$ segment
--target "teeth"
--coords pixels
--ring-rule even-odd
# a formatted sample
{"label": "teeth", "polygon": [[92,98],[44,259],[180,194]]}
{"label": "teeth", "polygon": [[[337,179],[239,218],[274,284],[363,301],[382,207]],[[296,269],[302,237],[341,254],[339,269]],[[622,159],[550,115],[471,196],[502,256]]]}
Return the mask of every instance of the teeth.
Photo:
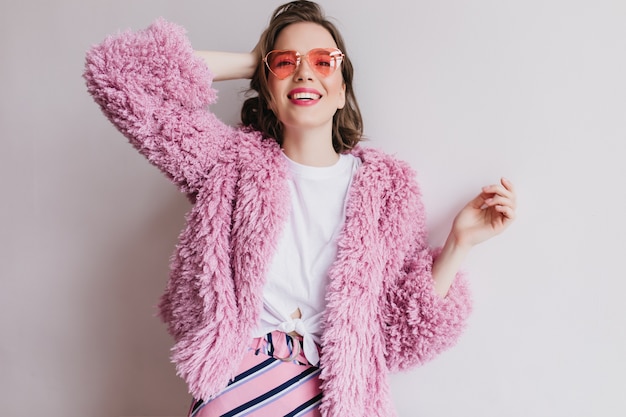
{"label": "teeth", "polygon": [[291,99],[302,100],[315,100],[320,99],[321,95],[307,92],[299,92],[301,93],[296,93],[292,95]]}

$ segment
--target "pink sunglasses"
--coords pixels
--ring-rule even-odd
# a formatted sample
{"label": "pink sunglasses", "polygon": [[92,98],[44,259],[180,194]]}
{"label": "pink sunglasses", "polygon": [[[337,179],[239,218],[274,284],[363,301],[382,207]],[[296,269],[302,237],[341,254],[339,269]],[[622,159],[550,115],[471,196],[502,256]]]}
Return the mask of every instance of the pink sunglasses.
{"label": "pink sunglasses", "polygon": [[[292,50],[273,50],[268,53],[263,60],[271,73],[281,80],[286,78],[294,74],[302,61],[302,56],[299,52]],[[330,76],[339,66],[343,60],[344,55],[338,48],[317,48],[309,51],[304,56],[311,68],[320,76],[324,78]]]}

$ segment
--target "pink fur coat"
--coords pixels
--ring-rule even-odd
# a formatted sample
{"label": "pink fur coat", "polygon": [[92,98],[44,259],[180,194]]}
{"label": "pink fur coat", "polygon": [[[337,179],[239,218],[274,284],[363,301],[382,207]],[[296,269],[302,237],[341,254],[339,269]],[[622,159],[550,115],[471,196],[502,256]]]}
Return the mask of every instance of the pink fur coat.
{"label": "pink fur coat", "polygon": [[[196,57],[182,28],[160,19],[145,30],[114,35],[88,51],[85,74],[88,90],[109,119],[151,163],[163,171],[194,202],[172,260],[170,279],[160,304],[160,313],[175,341],[172,357],[180,376],[185,379],[193,396],[206,399],[223,388],[236,371],[261,310],[263,281],[288,212],[287,167],[276,141],[221,123],[206,107],[217,99],[209,68]],[[387,373],[421,364],[456,342],[471,308],[466,280],[459,274],[444,300],[434,292],[431,273],[435,251],[427,246],[424,212],[413,171],[406,164],[371,148],[359,147],[352,152],[363,161],[348,193],[346,222],[339,237],[337,259],[331,267],[322,341],[321,374],[324,396],[321,408],[323,416],[393,416]]]}

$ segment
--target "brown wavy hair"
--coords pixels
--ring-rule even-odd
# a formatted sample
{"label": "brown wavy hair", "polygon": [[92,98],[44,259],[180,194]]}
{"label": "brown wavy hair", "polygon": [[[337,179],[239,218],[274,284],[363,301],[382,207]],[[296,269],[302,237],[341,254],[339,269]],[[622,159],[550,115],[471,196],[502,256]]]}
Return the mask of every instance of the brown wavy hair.
{"label": "brown wavy hair", "polygon": [[326,29],[331,35],[339,48],[345,55],[341,65],[341,70],[345,86],[346,103],[342,109],[338,109],[333,118],[332,139],[334,150],[340,154],[351,149],[362,139],[363,131],[363,123],[361,114],[352,85],[353,79],[353,67],[347,54],[344,41],[339,31],[334,24],[327,19],[321,7],[312,1],[299,0],[284,4],[275,10],[266,29],[261,36],[256,51],[259,64],[252,77],[246,95],[250,97],[244,101],[241,113],[242,124],[248,128],[262,132],[264,137],[272,138],[282,145],[283,135],[283,128],[282,124],[270,108],[270,94],[268,84],[268,70],[261,60],[273,48],[276,40],[283,29],[292,24],[302,22],[310,22],[318,24]]}

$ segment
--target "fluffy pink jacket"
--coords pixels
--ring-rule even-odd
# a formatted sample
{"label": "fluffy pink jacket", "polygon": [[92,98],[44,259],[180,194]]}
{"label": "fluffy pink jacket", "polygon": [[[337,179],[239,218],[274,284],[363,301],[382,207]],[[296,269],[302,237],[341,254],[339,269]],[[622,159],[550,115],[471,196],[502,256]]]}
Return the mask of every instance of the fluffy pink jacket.
{"label": "fluffy pink jacket", "polygon": [[[123,33],[110,37],[89,51],[84,75],[90,92],[105,114],[142,154],[174,181],[194,202],[172,260],[170,279],[160,304],[160,312],[175,340],[172,358],[194,397],[206,399],[222,389],[236,371],[262,306],[262,286],[282,228],[288,216],[287,167],[276,142],[222,123],[206,107],[216,100],[216,92],[211,87],[212,75],[204,63],[194,55],[183,28],[160,19],[144,31]],[[431,270],[435,253],[427,246],[424,213],[413,171],[404,163],[376,150],[360,147],[352,152],[363,161],[347,197],[347,219],[339,237],[337,259],[331,267],[322,341],[321,374],[324,396],[321,408],[323,416],[394,416],[388,384],[388,372],[421,364],[457,341],[471,308],[466,281],[459,275],[444,300],[433,291]]]}

